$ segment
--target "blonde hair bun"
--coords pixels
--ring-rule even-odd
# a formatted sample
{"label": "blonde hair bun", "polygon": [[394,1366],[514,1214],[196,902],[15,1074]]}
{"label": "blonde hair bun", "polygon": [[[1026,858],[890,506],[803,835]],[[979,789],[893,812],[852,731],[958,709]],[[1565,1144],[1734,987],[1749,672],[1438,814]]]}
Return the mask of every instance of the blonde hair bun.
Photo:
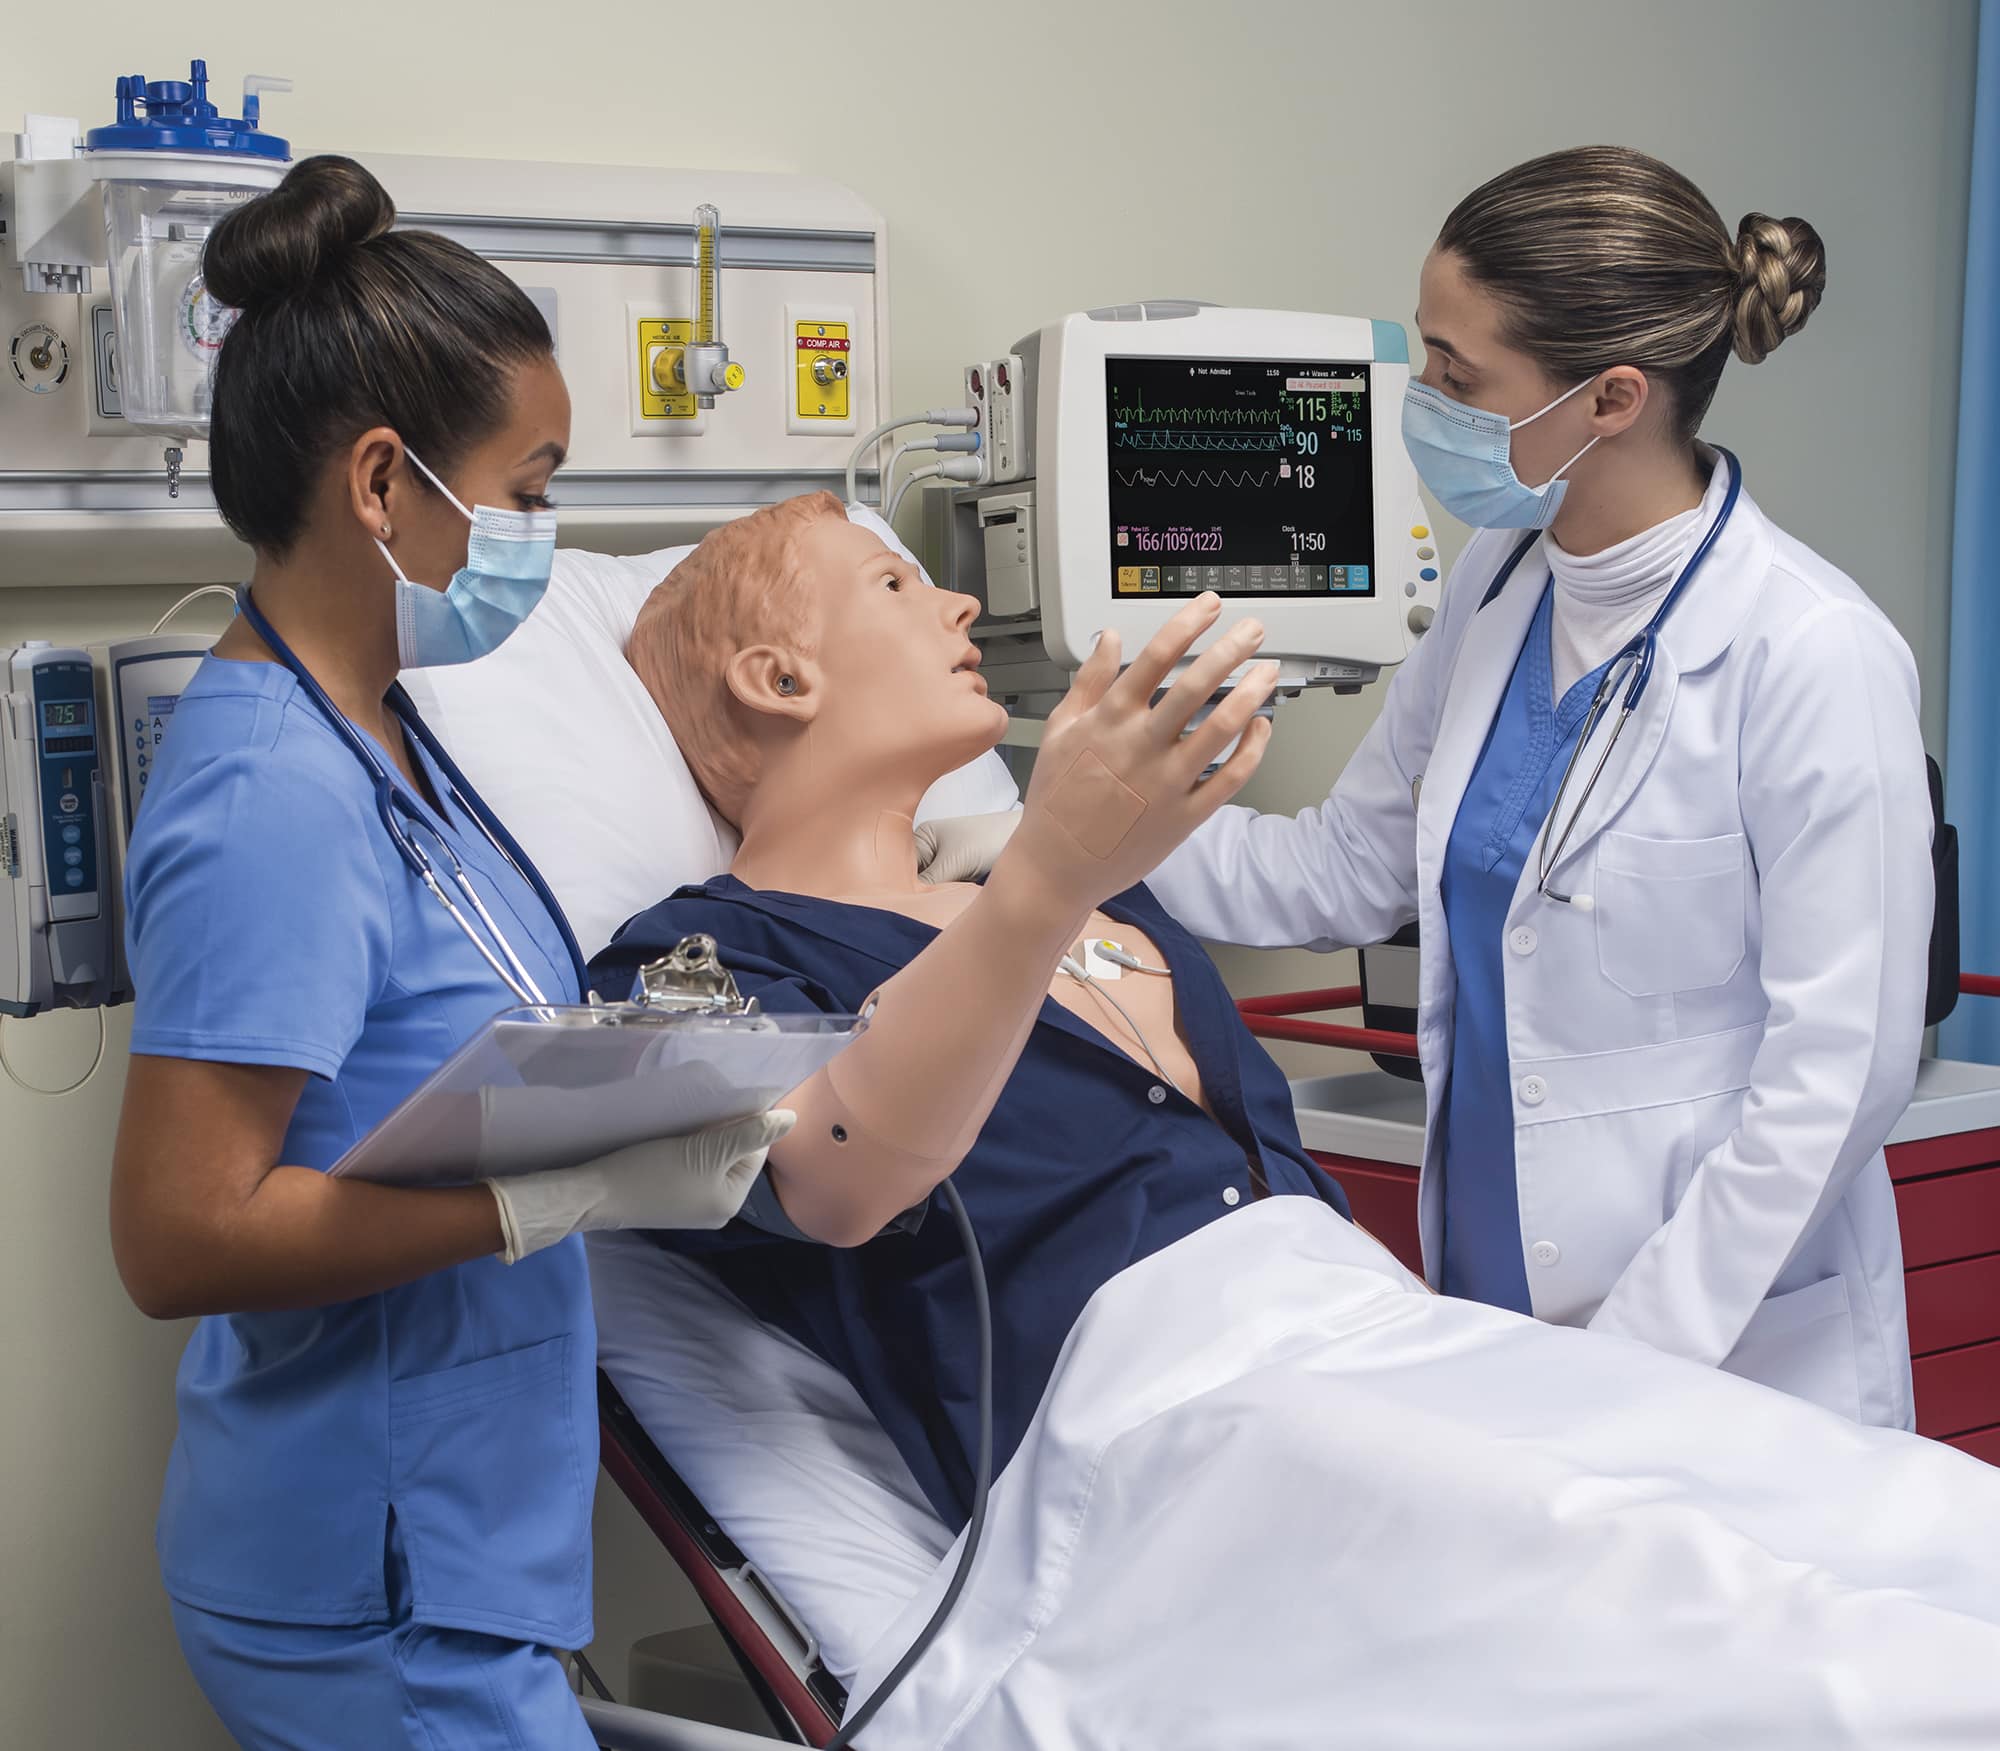
{"label": "blonde hair bun", "polygon": [[1754,211],[1743,218],[1738,227],[1735,254],[1738,283],[1733,312],[1733,345],[1736,356],[1747,364],[1759,363],[1789,336],[1802,327],[1821,301],[1826,279],[1824,246],[1818,233],[1807,221],[1794,217],[1779,219]]}

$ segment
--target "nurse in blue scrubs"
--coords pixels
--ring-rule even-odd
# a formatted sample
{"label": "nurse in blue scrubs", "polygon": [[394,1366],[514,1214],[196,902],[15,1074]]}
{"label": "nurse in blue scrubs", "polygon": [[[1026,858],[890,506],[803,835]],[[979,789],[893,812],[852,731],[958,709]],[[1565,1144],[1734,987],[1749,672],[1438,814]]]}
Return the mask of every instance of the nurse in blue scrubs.
{"label": "nurse in blue scrubs", "polygon": [[128,1293],[153,1317],[202,1315],[179,1371],[177,1431],[157,1534],[164,1579],[189,1664],[233,1736],[248,1747],[588,1747],[592,1742],[555,1655],[590,1640],[595,1337],[579,1230],[599,1227],[716,1227],[736,1212],[788,1116],[779,1114],[500,1184],[412,1190],[326,1177],[324,1171],[497,1011],[521,1000],[578,1001],[581,956],[545,884],[407,704],[398,669],[474,658],[501,642],[546,588],[555,537],[547,490],[568,441],[569,403],[543,319],[515,285],[460,246],[424,232],[393,232],[389,197],[358,165],[322,157],[226,220],[206,246],[207,289],[242,314],[218,358],[211,444],[215,499],[256,560],[242,610],[180,699],[129,850],[129,947],[138,1000],[112,1187],[111,1238]]}

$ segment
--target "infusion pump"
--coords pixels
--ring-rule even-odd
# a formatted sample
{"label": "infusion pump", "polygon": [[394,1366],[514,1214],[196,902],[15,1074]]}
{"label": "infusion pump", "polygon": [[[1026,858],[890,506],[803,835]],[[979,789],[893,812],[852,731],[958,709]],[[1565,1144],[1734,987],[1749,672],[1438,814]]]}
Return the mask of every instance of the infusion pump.
{"label": "infusion pump", "polygon": [[28,641],[9,653],[0,672],[0,875],[4,875],[6,903],[0,906],[0,1015],[26,1016],[54,1007],[88,1007],[125,1001],[132,995],[123,944],[122,853],[179,696],[207,651],[213,635],[163,634],[85,648]]}
{"label": "infusion pump", "polygon": [[1405,657],[1434,618],[1442,568],[1399,427],[1409,353],[1397,322],[1159,301],[1073,314],[1025,338],[1006,356],[965,370],[966,401],[979,412],[985,479],[965,491],[926,498],[926,537],[937,576],[978,597],[984,609],[974,628],[991,692],[1019,716],[1046,716],[1104,628],[1115,628],[1130,656],[1189,598],[1208,590],[1224,597],[1227,621],[1252,611],[1267,627],[1264,656],[1279,660],[1281,695],[1322,684],[1353,692]]}

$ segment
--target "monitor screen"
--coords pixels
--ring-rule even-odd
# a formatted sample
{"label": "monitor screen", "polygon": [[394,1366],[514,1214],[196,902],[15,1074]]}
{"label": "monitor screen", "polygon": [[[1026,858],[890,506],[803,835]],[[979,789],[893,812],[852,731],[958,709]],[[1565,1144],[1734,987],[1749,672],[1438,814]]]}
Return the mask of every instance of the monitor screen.
{"label": "monitor screen", "polygon": [[1112,593],[1117,598],[1217,592],[1225,596],[1373,595],[1375,577],[1370,383],[1368,363],[1111,357],[1106,359],[1107,453]]}

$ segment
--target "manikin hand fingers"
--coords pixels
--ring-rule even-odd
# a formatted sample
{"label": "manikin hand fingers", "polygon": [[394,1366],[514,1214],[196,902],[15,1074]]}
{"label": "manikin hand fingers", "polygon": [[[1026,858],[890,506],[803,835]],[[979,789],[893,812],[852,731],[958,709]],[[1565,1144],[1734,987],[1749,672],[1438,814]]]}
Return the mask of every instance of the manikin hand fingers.
{"label": "manikin hand fingers", "polygon": [[1182,735],[1197,712],[1222,688],[1231,672],[1254,657],[1263,642],[1264,626],[1252,619],[1239,622],[1221,632],[1209,649],[1195,658],[1151,709],[1157,733],[1164,742]]}
{"label": "manikin hand fingers", "polygon": [[1152,698],[1195,641],[1211,628],[1221,613],[1221,598],[1206,592],[1176,612],[1150,640],[1115,683],[1110,696],[1119,703],[1138,709],[1148,709]]}

